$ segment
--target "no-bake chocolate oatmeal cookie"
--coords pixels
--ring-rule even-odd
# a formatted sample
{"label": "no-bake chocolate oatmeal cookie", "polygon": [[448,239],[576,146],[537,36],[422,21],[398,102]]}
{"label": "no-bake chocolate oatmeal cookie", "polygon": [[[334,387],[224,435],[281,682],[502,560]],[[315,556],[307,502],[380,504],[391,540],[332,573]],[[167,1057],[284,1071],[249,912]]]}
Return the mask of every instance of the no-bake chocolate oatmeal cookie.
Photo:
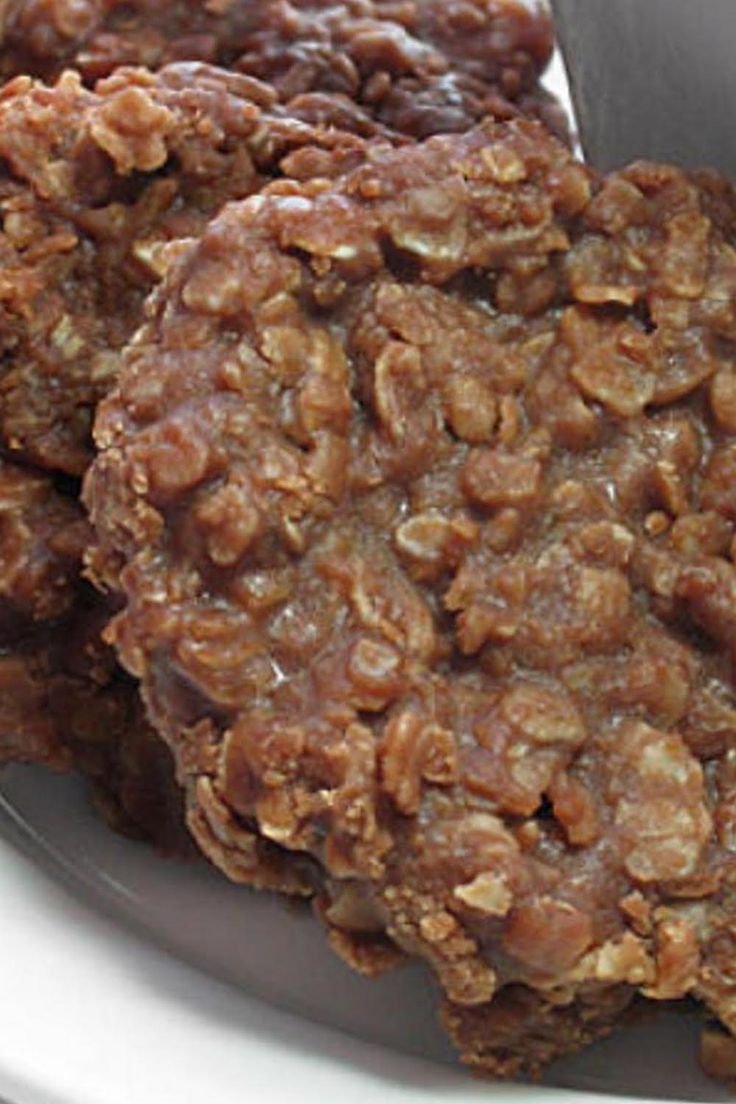
{"label": "no-bake chocolate oatmeal cookie", "polygon": [[[64,675],[71,624],[101,624],[110,613],[78,578],[87,528],[75,495],[92,454],[90,428],[95,406],[113,381],[117,350],[136,330],[147,294],[166,268],[168,245],[197,235],[224,202],[251,194],[276,175],[321,176],[339,173],[362,156],[362,142],[334,126],[387,135],[389,123],[408,132],[464,126],[475,113],[549,108],[536,83],[552,47],[548,16],[496,1],[477,5],[301,4],[194,5],[168,4],[11,3],[4,8],[4,69],[51,76],[74,64],[88,81],[113,71],[90,92],[71,72],[50,86],[21,75],[0,92],[0,205],[2,212],[0,299],[0,447],[8,458],[0,472],[0,608],[5,688],[0,735],[2,758],[65,764],[73,743],[77,765],[133,795],[133,779],[161,775],[158,744],[133,734],[143,718],[133,690],[124,683],[131,718],[123,767],[113,769],[102,753],[116,757],[119,725],[106,726],[89,755],[71,731],[67,708],[55,719],[49,702],[50,680]],[[241,69],[274,79],[275,88],[249,75],[198,64],[173,64],[158,71],[114,67],[127,61],[156,66],[175,58],[217,59],[232,65],[238,52]],[[99,662],[76,656],[74,676],[101,670]],[[382,59],[388,67],[369,95],[363,85]],[[102,683],[92,676],[92,696],[118,674],[105,663]]]}
{"label": "no-bake chocolate oatmeal cookie", "polygon": [[271,82],[282,101],[290,101],[313,116],[373,132],[383,126],[417,137],[437,132],[464,130],[487,114],[534,113],[564,134],[567,122],[554,101],[539,85],[552,51],[553,30],[549,14],[541,5],[531,6],[516,0],[260,0],[11,0],[3,6],[0,70],[5,77],[19,73],[51,78],[72,66],[90,83],[125,64],[155,68],[172,61],[196,60],[221,65]]}
{"label": "no-bake chocolate oatmeal cookie", "polygon": [[118,388],[101,407],[96,431],[100,452],[85,493],[99,537],[93,571],[125,601],[109,632],[126,667],[140,681],[152,719],[173,750],[185,786],[190,824],[206,852],[233,876],[249,880],[248,863],[232,861],[254,834],[309,858],[320,873],[319,907],[345,957],[369,971],[383,965],[391,947],[431,962],[445,993],[447,1023],[467,1062],[498,1074],[533,1068],[601,1033],[635,993],[660,1001],[694,995],[736,1031],[736,1000],[732,973],[736,709],[733,694],[736,486],[736,263],[733,192],[717,178],[644,163],[599,180],[535,123],[509,122],[398,149],[373,147],[365,164],[334,184],[282,182],[223,212],[171,265],[124,360]]}

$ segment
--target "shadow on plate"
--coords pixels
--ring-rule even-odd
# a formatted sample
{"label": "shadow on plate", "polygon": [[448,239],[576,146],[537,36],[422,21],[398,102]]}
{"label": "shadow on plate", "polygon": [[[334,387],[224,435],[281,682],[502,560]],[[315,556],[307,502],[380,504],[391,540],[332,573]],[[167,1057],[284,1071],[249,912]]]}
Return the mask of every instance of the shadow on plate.
{"label": "shadow on plate", "polygon": [[[77,779],[54,777],[33,768],[12,768],[4,773],[0,785],[0,830],[77,899],[189,964],[246,993],[308,1022],[289,1020],[288,1047],[313,1052],[309,1021],[339,1030],[344,1036],[319,1033],[319,1047],[326,1058],[360,1064],[362,1051],[350,1046],[344,1035],[386,1048],[379,1061],[366,1059],[366,1073],[438,1093],[497,1096],[490,1086],[459,1073],[435,1015],[436,996],[430,977],[418,965],[401,969],[373,982],[358,977],[333,955],[307,908],[288,905],[278,898],[234,886],[208,867],[163,860],[146,847],[114,836],[96,818]],[[672,1100],[717,1102],[733,1099],[701,1074],[696,1061],[698,1020],[694,1014],[667,1010],[633,1025],[575,1057],[556,1064],[546,1075],[545,1084],[582,1091]],[[265,1035],[278,1030],[283,1041],[283,1022],[277,1028],[267,1007],[243,1022],[243,1010],[229,990],[217,986],[197,990],[198,1012],[225,1030]],[[147,966],[145,982],[184,1004],[192,1000],[186,977],[163,959],[159,968]],[[424,1059],[432,1065],[407,1064],[402,1056]],[[514,1094],[504,1085],[504,1100]],[[136,957],[126,959],[135,970]]]}

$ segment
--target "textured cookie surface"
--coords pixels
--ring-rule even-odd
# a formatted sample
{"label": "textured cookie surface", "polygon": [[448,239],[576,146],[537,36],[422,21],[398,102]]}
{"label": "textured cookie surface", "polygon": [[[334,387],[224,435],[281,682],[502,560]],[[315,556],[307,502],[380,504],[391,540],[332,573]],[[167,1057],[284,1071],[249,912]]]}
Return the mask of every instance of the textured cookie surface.
{"label": "textured cookie surface", "polygon": [[3,50],[0,67],[5,77],[19,73],[54,79],[68,66],[79,70],[88,84],[126,64],[153,68],[184,60],[205,61],[271,82],[280,98],[317,117],[371,131],[384,127],[418,137],[438,132],[463,130],[486,114],[535,113],[563,132],[567,126],[560,110],[538,82],[552,52],[552,25],[546,9],[512,0],[260,0],[24,0],[8,0],[0,16],[3,32]]}
{"label": "textured cookie surface", "polygon": [[141,681],[154,721],[176,754],[196,832],[233,854],[241,826],[317,861],[327,877],[323,910],[348,958],[370,932],[432,962],[449,999],[448,1021],[469,1061],[501,1073],[537,1064],[596,1035],[635,991],[657,1000],[695,993],[735,1028],[730,960],[735,714],[732,682],[736,425],[734,197],[719,179],[641,163],[605,180],[594,179],[537,125],[515,121],[398,150],[373,149],[366,164],[334,186],[282,184],[227,210],[170,269],[146,325],[126,352],[119,388],[101,409],[96,434],[102,451],[86,487],[100,541],[94,568],[112,586],[121,575],[125,606],[110,630],[124,663]]}

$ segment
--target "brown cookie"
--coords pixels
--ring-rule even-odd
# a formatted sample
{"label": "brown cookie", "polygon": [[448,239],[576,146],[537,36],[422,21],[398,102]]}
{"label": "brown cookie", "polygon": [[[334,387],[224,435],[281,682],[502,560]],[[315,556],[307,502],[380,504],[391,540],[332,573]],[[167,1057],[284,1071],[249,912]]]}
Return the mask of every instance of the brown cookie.
{"label": "brown cookie", "polygon": [[[239,824],[317,862],[326,875],[321,908],[353,962],[366,938],[384,938],[433,964],[451,1005],[447,1016],[468,1060],[498,1074],[532,1066],[594,1035],[623,993],[668,1000],[694,993],[731,1024],[727,954],[731,861],[734,605],[736,270],[733,192],[717,178],[644,163],[597,180],[538,125],[513,121],[400,149],[374,148],[366,164],[332,185],[282,183],[227,209],[171,266],[96,423],[100,456],[87,481],[87,500],[100,538],[93,569],[125,602],[110,631],[127,670],[140,679],[152,719],[174,752],[195,833],[237,845]],[[539,995],[542,1022],[560,1007],[560,1046],[544,1050],[535,1036],[509,1030],[501,1050],[477,1028],[519,986]],[[579,1002],[590,1002],[589,1033]]]}

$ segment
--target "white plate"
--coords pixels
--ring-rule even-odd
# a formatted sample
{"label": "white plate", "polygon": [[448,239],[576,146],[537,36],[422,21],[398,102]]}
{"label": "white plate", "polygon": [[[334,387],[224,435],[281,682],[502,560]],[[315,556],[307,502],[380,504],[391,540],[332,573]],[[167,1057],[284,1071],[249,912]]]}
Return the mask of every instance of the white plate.
{"label": "white plate", "polygon": [[[489,1100],[547,1104],[551,1089],[481,1084],[455,1067],[434,1015],[435,993],[420,967],[398,971],[374,983],[357,977],[328,950],[320,929],[306,910],[289,908],[277,898],[230,885],[207,867],[164,861],[147,848],[112,835],[92,812],[77,780],[15,767],[3,774],[0,786],[0,975],[4,997],[0,1035],[0,1094],[15,1104],[230,1104],[237,1100],[311,1104],[350,1099],[352,1104],[432,1104]],[[668,1100],[727,1101],[730,1096],[698,1073],[696,1062],[696,1019],[677,1012],[637,1026],[554,1068],[546,1082],[571,1090],[556,1094],[558,1104],[594,1104],[594,1092]]]}

